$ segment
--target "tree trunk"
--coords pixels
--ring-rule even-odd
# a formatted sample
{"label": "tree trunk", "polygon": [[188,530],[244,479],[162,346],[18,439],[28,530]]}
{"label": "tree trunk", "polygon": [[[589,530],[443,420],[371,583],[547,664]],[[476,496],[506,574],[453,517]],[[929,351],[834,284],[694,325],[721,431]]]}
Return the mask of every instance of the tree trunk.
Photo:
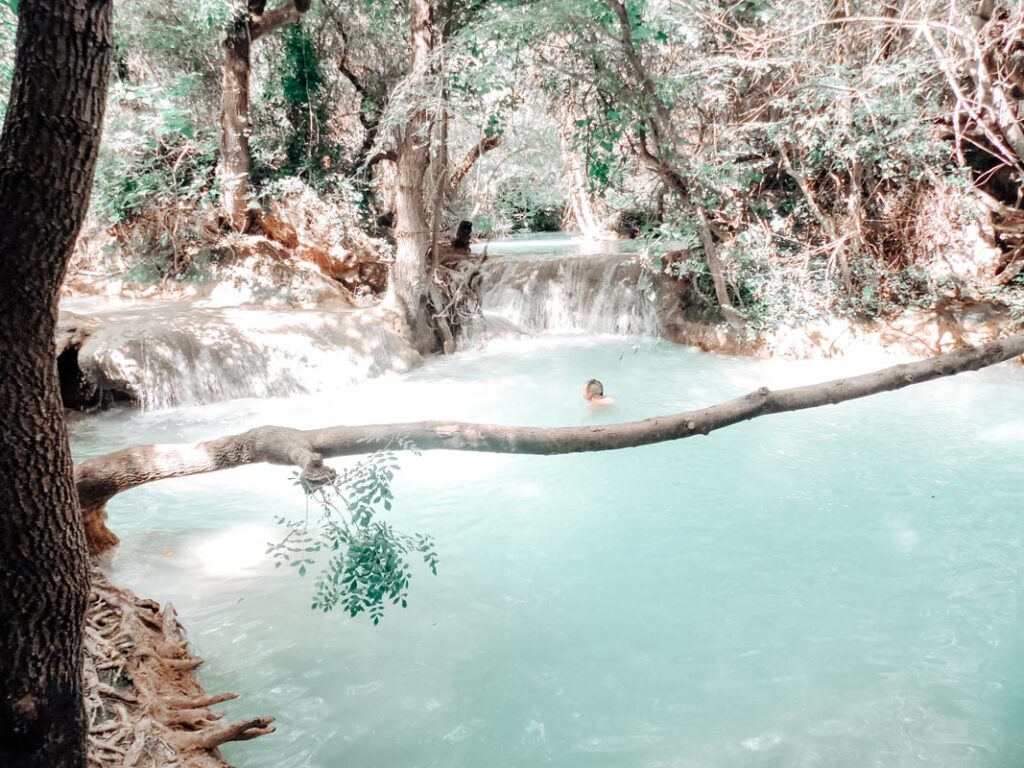
{"label": "tree trunk", "polygon": [[433,421],[398,424],[343,426],[306,430],[267,426],[193,445],[141,445],[88,460],[76,468],[77,488],[82,507],[93,519],[98,548],[113,546],[118,539],[103,524],[105,504],[119,492],[162,479],[194,475],[260,462],[300,467],[304,481],[313,484],[331,481],[335,473],[323,463],[324,458],[363,454],[378,450],[457,450],[535,455],[549,455],[622,449],[693,437],[766,415],[834,404],[990,366],[1024,354],[1024,334],[975,347],[967,347],[945,355],[830,382],[775,391],[763,388],[741,397],[706,408],[633,422],[595,426],[543,428]]}
{"label": "tree trunk", "polygon": [[[396,170],[395,227],[396,251],[385,302],[388,307],[399,313],[415,346],[423,350],[431,345],[432,334],[426,309],[427,285],[427,260],[430,243],[423,184],[430,158],[429,116],[423,106],[413,106],[398,144]],[[433,48],[431,0],[410,0],[411,80],[422,80],[428,72],[430,56]]]}
{"label": "tree trunk", "polygon": [[[427,144],[413,147],[400,147],[396,173],[395,226],[396,253],[390,276],[386,304],[399,313],[407,326],[408,334],[418,349],[423,349],[429,325],[426,309],[427,275],[427,257],[430,244],[423,185],[429,152]],[[413,130],[411,120],[407,130]]]}
{"label": "tree trunk", "polygon": [[58,294],[66,265],[87,209],[100,136],[112,46],[110,0],[21,0],[14,75],[0,146],[0,207],[5,213],[0,235],[0,407],[4,422],[0,453],[0,764],[6,768],[83,768],[86,762],[82,677],[83,622],[88,592],[87,556],[53,357]]}
{"label": "tree trunk", "polygon": [[364,135],[357,156],[353,172],[368,179],[372,178],[373,166],[384,160],[394,160],[387,152],[374,152],[380,128],[380,116],[386,111],[387,93],[377,85],[371,90],[368,84],[354,69],[349,59],[349,36],[346,27],[346,21],[339,12],[328,4],[325,8],[326,13],[334,22],[342,42],[342,48],[337,57],[336,62],[339,72],[349,83],[359,98],[358,118],[363,129]]}
{"label": "tree trunk", "polygon": [[[660,95],[635,43],[631,21],[626,6],[619,0],[605,0],[605,4],[614,12],[618,20],[621,35],[619,40],[630,69],[640,88],[649,111],[645,119],[646,131],[640,134],[635,149],[642,163],[655,172],[667,186],[678,194],[685,207],[695,215],[698,234],[719,305],[726,320],[734,327],[741,327],[744,319],[731,304],[720,258],[713,238],[710,223],[700,204],[693,201],[688,184],[672,161],[677,156],[677,142],[670,109]],[[646,134],[650,135],[654,148],[648,147]]]}
{"label": "tree trunk", "polygon": [[250,133],[250,100],[249,89],[251,66],[251,42],[249,32],[249,12],[245,11],[243,16],[234,22],[224,42],[225,55],[221,80],[221,134],[220,141],[221,163],[221,203],[230,228],[236,232],[246,232],[253,223],[250,209],[250,186],[251,158],[249,141]]}
{"label": "tree trunk", "polygon": [[265,13],[266,0],[248,0],[247,6],[231,23],[224,41],[225,56],[221,74],[220,151],[221,155],[219,167],[221,202],[229,227],[236,232],[244,233],[252,226],[258,215],[258,209],[252,202],[250,138],[251,134],[250,100],[251,45],[260,37],[297,20],[309,9],[309,0],[288,0],[282,5]]}
{"label": "tree trunk", "polygon": [[559,134],[565,182],[567,187],[567,201],[563,224],[566,228],[573,227],[587,238],[596,238],[605,234],[604,217],[595,210],[595,196],[588,178],[586,164],[580,153],[574,146],[574,127],[577,112],[567,104],[560,112],[559,125]]}
{"label": "tree trunk", "polygon": [[448,187],[448,127],[447,94],[442,89],[440,112],[438,119],[439,125],[436,129],[438,143],[434,162],[437,167],[433,195],[431,219],[430,248],[430,261],[428,281],[428,290],[430,311],[442,337],[442,347],[445,354],[453,354],[456,350],[456,343],[445,312],[445,303],[437,284],[441,245],[440,240],[443,213]]}
{"label": "tree trunk", "polygon": [[693,206],[697,225],[698,236],[700,240],[719,306],[722,313],[728,322],[735,327],[742,327],[742,318],[732,305],[728,292],[721,260],[718,255],[717,247],[714,241],[711,225],[704,210],[698,206]]}
{"label": "tree trunk", "polygon": [[563,137],[563,164],[566,172],[567,200],[566,220],[562,224],[572,226],[586,238],[595,238],[603,234],[604,229],[593,209],[591,191],[586,172],[577,152],[567,144]]}

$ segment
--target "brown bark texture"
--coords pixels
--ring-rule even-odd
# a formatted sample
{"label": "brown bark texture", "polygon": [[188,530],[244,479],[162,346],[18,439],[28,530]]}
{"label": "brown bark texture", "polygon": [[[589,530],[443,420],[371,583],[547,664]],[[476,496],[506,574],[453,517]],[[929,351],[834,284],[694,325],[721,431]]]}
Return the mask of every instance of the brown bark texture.
{"label": "brown bark texture", "polygon": [[[433,337],[426,309],[428,282],[427,267],[430,239],[423,185],[430,158],[429,115],[423,106],[413,106],[398,141],[396,169],[395,222],[394,232],[396,248],[386,300],[387,305],[404,318],[410,339],[418,349],[424,349],[432,345]],[[412,81],[425,78],[429,69],[433,43],[432,0],[410,0],[410,38],[411,44],[410,77]]]}
{"label": "brown bark texture", "polygon": [[251,160],[249,143],[250,129],[250,98],[249,93],[251,40],[249,34],[249,15],[247,11],[241,18],[235,21],[224,42],[225,58],[221,74],[221,132],[220,141],[221,163],[221,202],[229,227],[236,232],[246,232],[252,224],[249,208]]}
{"label": "brown bark texture", "polygon": [[265,3],[253,0],[231,23],[224,41],[225,56],[221,72],[220,167],[221,202],[229,227],[236,232],[246,232],[253,224],[258,212],[251,201],[251,161],[250,142],[251,128],[250,105],[251,47],[258,38],[298,19],[309,7],[308,0],[288,0],[282,5],[270,11],[265,11]]}
{"label": "brown bark texture", "polygon": [[1024,333],[983,345],[966,347],[951,353],[843,379],[775,391],[764,387],[741,397],[705,408],[632,422],[586,427],[539,428],[437,421],[376,425],[340,426],[309,430],[269,426],[192,445],[140,445],[88,460],[77,467],[77,487],[81,503],[99,535],[105,531],[103,506],[117,493],[157,480],[211,472],[256,462],[297,466],[309,484],[330,481],[335,473],[323,463],[325,458],[365,454],[379,449],[400,450],[406,447],[536,455],[549,455],[622,449],[687,438],[767,415],[834,404],[990,366],[1024,354]]}
{"label": "brown bark texture", "polygon": [[0,435],[0,766],[7,768],[81,768],[86,760],[82,678],[82,633],[89,582],[86,551],[53,357],[58,293],[71,250],[87,209],[100,136],[112,44],[110,0],[21,0],[13,80],[0,145],[0,208],[5,212],[0,237],[0,408],[3,420]]}

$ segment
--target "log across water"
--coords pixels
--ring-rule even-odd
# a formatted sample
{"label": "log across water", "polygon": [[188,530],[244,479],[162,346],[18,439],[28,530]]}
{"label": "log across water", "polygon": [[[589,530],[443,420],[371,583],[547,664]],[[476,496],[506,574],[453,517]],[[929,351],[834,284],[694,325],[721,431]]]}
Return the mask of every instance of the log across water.
{"label": "log across water", "polygon": [[322,484],[334,478],[334,472],[323,463],[326,458],[364,454],[383,449],[448,450],[535,455],[549,455],[622,449],[690,438],[763,416],[831,405],[991,366],[1024,355],[1024,334],[976,347],[967,347],[945,355],[837,380],[773,391],[765,387],[738,398],[699,409],[638,421],[589,427],[526,427],[439,421],[356,426],[340,426],[301,430],[272,425],[191,445],[139,445],[92,459],[76,465],[76,483],[92,552],[97,555],[117,544],[117,537],[105,526],[107,502],[119,493],[154,481],[218,471],[254,463],[297,466],[307,484]]}

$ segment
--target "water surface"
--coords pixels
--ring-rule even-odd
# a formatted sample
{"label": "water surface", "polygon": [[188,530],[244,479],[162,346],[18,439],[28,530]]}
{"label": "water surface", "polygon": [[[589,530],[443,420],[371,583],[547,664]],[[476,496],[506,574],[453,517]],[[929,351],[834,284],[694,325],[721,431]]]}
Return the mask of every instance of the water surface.
{"label": "water surface", "polygon": [[[275,570],[264,553],[278,514],[301,516],[305,507],[285,468],[256,467],[153,485],[118,497],[111,505],[111,525],[123,539],[114,567],[114,581],[177,607],[205,664],[201,680],[209,690],[241,693],[230,715],[276,715],[278,734],[226,748],[227,759],[244,768],[371,766],[383,768],[766,766],[1015,768],[1024,764],[1024,620],[1021,493],[1024,482],[1024,370],[1005,367],[828,408],[764,418],[704,437],[640,449],[552,458],[437,453],[403,458],[392,521],[405,530],[432,533],[441,559],[438,576],[417,570],[408,609],[388,610],[382,624],[310,611],[311,579]],[[108,413],[73,424],[71,440],[79,458],[141,441],[191,441],[271,422],[295,426],[442,418],[539,425],[582,424],[639,418],[717,402],[760,386],[806,383],[864,366],[757,362],[710,356],[667,344],[570,335],[512,342],[429,362],[413,373],[286,400],[242,401],[148,413]],[[598,415],[587,410],[578,391],[592,375],[601,378],[619,406]]]}

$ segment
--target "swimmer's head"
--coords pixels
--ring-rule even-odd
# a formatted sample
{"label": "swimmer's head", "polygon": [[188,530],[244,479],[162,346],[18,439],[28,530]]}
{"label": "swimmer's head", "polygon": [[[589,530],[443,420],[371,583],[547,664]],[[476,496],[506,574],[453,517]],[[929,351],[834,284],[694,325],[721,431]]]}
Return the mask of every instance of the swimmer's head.
{"label": "swimmer's head", "polygon": [[590,401],[604,397],[604,390],[603,385],[598,379],[590,379],[584,387],[584,396],[586,400]]}

